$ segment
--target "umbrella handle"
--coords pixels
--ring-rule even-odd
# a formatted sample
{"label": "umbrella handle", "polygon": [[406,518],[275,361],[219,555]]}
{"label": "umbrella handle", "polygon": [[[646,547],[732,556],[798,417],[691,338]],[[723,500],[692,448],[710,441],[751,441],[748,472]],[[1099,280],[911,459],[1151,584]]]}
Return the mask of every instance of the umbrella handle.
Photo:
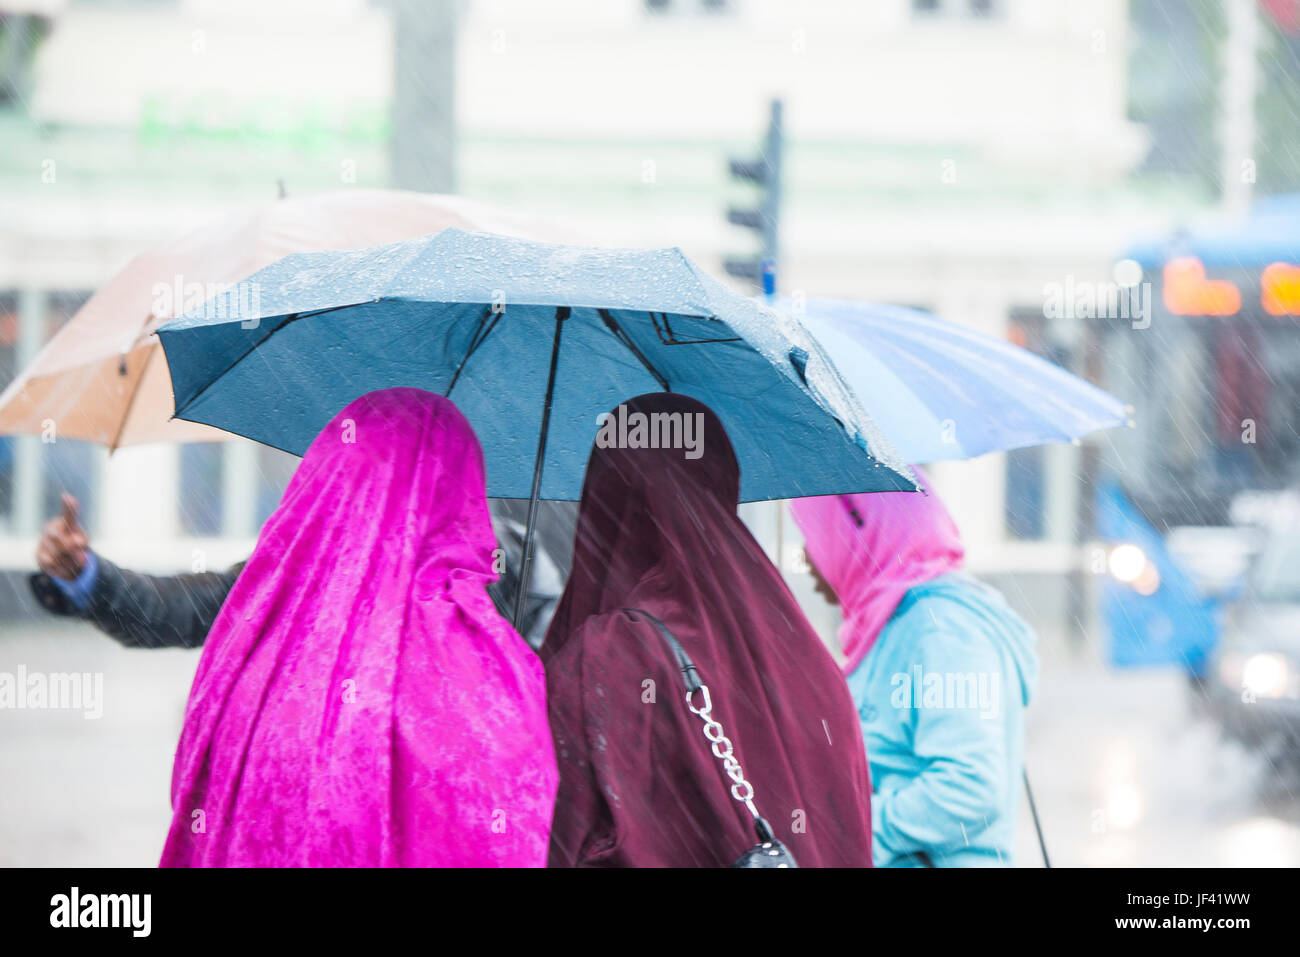
{"label": "umbrella handle", "polygon": [[1050,869],[1051,865],[1037,809],[1026,770],[1022,770],[1022,777],[1027,798],[1038,840],[1043,861],[1044,867]]}
{"label": "umbrella handle", "polygon": [[556,310],[554,335],[541,423],[537,453],[526,522],[526,528],[513,615],[513,627],[521,634],[527,594],[529,589],[533,547],[535,538],[536,513],[539,500],[552,406],[563,323],[570,316],[570,307],[562,306]]}

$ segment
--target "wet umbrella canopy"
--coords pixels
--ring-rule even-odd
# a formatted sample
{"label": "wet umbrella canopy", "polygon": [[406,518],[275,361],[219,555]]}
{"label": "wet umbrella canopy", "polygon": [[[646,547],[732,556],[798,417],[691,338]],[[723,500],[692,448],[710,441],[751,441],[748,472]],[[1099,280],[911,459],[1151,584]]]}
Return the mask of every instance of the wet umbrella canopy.
{"label": "wet umbrella canopy", "polygon": [[577,500],[588,457],[604,415],[629,397],[656,390],[689,394],[715,409],[733,442],[742,469],[742,501],[861,491],[914,490],[905,463],[882,438],[814,340],[794,320],[727,290],[675,249],[635,250],[563,246],[450,229],[419,239],[366,249],[291,255],[159,330],[175,388],[176,416],[224,429],[299,454],[339,409],[364,392],[395,386],[415,386],[449,396],[468,417],[484,446],[489,497]]}
{"label": "wet umbrella canopy", "polygon": [[908,462],[918,464],[972,458],[989,453],[1078,439],[1092,432],[1125,424],[1128,417],[1123,401],[1025,349],[915,309],[877,303],[829,300],[809,300],[798,305],[797,316],[837,363],[852,389]]}
{"label": "wet umbrella canopy", "polygon": [[112,449],[156,441],[228,440],[231,436],[203,425],[172,419],[171,386],[154,333],[159,326],[241,279],[291,253],[328,249],[347,249],[407,239],[449,227],[487,229],[520,236],[571,241],[573,237],[549,222],[463,197],[392,190],[350,189],[280,199],[248,212],[232,214],[138,256],[100,288],[0,395],[0,433],[42,435],[49,420],[57,421],[60,436],[104,443]]}

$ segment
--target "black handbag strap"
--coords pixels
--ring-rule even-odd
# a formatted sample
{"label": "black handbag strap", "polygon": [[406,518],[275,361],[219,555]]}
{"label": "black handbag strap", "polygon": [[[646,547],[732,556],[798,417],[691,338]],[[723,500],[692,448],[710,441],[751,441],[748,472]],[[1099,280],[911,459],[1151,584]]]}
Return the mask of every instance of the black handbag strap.
{"label": "black handbag strap", "polygon": [[685,688],[688,694],[693,694],[703,686],[697,668],[680,643],[664,623],[655,616],[641,609],[625,608],[622,610],[637,621],[636,616],[641,616],[658,630],[668,645],[682,674]]}

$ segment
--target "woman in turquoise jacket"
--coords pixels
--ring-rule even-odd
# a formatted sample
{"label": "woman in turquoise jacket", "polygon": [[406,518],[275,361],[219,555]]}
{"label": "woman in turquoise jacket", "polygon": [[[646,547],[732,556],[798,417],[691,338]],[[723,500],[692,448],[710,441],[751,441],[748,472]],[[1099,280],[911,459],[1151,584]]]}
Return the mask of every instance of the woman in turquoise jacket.
{"label": "woman in turquoise jacket", "polygon": [[876,866],[1010,866],[1023,767],[1024,714],[1038,671],[1034,634],[997,593],[960,570],[965,553],[956,526],[937,496],[927,492],[858,494],[796,500],[791,506],[822,594],[844,610],[840,636],[849,686],[859,713],[872,776],[873,859]]}

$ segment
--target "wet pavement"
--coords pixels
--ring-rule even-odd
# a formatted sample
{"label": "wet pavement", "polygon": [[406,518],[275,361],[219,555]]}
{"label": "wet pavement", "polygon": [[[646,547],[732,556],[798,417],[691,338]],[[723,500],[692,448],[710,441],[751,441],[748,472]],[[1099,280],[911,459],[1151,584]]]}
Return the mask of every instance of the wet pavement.
{"label": "wet pavement", "polygon": [[[1213,724],[1192,714],[1184,682],[1178,675],[1164,672],[1115,673],[1068,653],[1059,642],[1043,641],[1043,677],[1027,730],[1027,760],[1053,863],[1062,866],[1300,866],[1300,789],[1258,760],[1221,741]],[[0,626],[0,671],[103,673],[103,716],[87,720],[79,710],[0,710],[0,865],[151,866],[156,863],[168,822],[171,763],[198,652],[125,650],[85,626]],[[1016,863],[1039,867],[1040,859],[1027,812],[1022,812]]]}
{"label": "wet pavement", "polygon": [[[1195,713],[1184,676],[1168,670],[1115,671],[1066,652],[1060,643],[1043,643],[1043,677],[1027,728],[1027,763],[1054,866],[1200,866],[1300,866],[1300,788],[1263,760],[1222,739],[1216,724]],[[1021,865],[1039,862],[1025,813],[1017,851]]]}
{"label": "wet pavement", "polygon": [[149,866],[156,864],[169,821],[169,789],[172,761],[198,653],[178,650],[150,651],[126,650],[87,626],[29,627],[19,632],[9,624],[0,625],[0,671],[13,673],[22,665],[30,673],[87,672],[103,674],[103,715],[89,720],[78,710],[0,710],[0,865]]}

